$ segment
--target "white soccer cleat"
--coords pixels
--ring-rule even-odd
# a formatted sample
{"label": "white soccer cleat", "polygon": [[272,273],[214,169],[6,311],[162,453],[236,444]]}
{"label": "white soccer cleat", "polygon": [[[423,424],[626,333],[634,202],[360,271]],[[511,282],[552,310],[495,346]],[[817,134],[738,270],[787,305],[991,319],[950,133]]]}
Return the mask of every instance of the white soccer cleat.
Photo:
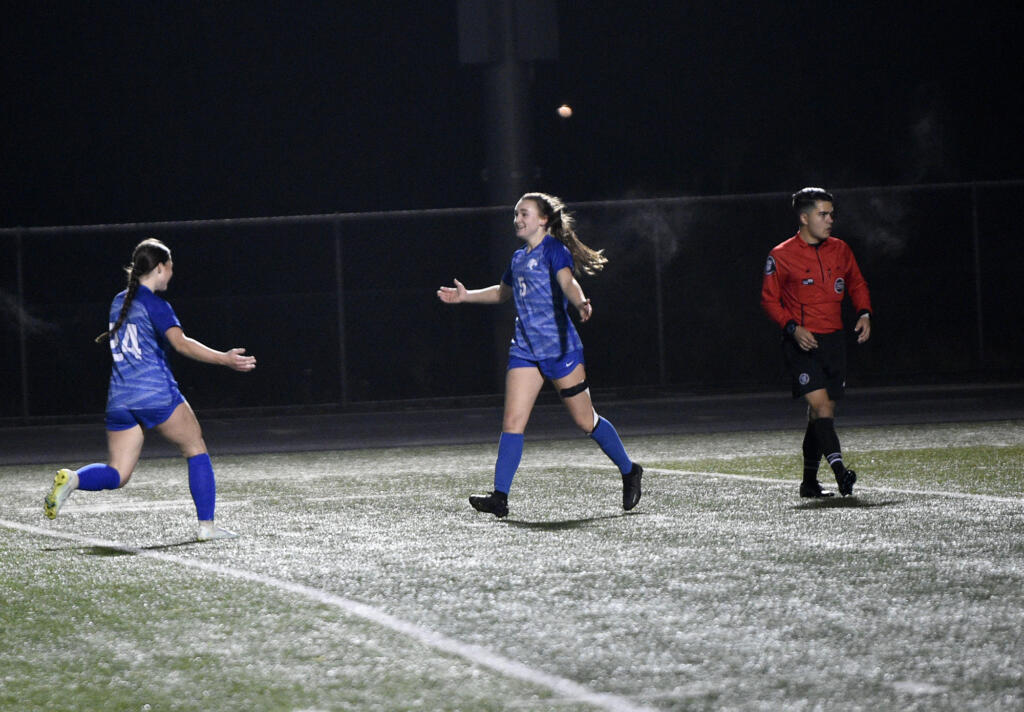
{"label": "white soccer cleat", "polygon": [[76,471],[68,469],[60,469],[54,477],[54,482],[50,492],[44,499],[44,512],[46,517],[52,520],[57,517],[60,509],[68,497],[79,485],[79,479]]}
{"label": "white soccer cleat", "polygon": [[238,534],[227,529],[216,526],[213,521],[200,521],[196,540],[200,542],[214,540],[238,538]]}

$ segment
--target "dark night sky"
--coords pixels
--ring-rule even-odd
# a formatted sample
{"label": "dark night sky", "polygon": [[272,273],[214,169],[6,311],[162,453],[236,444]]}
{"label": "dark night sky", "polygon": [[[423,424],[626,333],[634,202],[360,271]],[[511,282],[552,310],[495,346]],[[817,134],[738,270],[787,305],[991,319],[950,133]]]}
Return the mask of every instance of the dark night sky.
{"label": "dark night sky", "polygon": [[[361,3],[169,2],[122,0],[99,3],[34,3],[6,11],[2,31],[4,80],[2,225],[41,225],[484,205],[485,119],[481,68],[459,65],[456,2]],[[1021,9],[997,9],[995,3],[896,3],[720,2],[559,2],[559,60],[534,64],[529,111],[540,187],[575,201],[632,196],[787,190],[812,182],[832,187],[1024,177]],[[554,109],[564,99],[577,110],[572,120],[559,120]]]}

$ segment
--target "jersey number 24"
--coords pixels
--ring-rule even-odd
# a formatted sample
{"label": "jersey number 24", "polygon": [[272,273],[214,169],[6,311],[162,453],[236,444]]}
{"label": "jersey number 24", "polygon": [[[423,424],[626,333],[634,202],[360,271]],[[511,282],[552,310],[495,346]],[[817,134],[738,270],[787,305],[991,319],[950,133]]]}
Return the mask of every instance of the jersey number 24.
{"label": "jersey number 24", "polygon": [[[116,334],[111,337],[110,344],[114,362],[119,362],[124,360],[124,353],[128,353],[137,359],[142,359],[142,354],[139,342],[137,325],[128,322],[124,331],[124,338],[120,342]],[[108,328],[112,329],[114,325],[112,322]]]}

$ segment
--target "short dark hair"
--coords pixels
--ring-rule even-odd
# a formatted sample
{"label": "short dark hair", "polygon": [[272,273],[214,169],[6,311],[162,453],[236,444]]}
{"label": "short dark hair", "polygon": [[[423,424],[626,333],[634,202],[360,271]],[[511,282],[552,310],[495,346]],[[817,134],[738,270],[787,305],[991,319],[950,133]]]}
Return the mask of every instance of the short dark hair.
{"label": "short dark hair", "polygon": [[792,195],[792,206],[794,211],[797,216],[814,207],[815,203],[819,201],[835,202],[832,194],[822,188],[816,187],[805,187],[798,191]]}

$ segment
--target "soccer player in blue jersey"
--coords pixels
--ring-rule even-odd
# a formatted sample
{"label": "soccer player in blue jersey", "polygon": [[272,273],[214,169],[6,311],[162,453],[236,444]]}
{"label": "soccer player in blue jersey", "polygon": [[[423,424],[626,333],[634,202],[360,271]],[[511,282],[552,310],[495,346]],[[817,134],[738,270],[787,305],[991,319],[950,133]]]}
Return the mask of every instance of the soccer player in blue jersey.
{"label": "soccer player in blue jersey", "polygon": [[110,329],[96,338],[98,343],[109,342],[113,360],[106,411],[106,423],[109,457],[108,464],[90,464],[78,470],[60,469],[55,476],[53,486],[44,501],[44,514],[51,519],[56,518],[62,505],[74,489],[93,491],[120,488],[128,482],[140,457],[145,429],[154,429],[177,446],[187,460],[189,486],[198,514],[198,541],[233,538],[235,533],[214,524],[215,480],[211,461],[195,414],[181,393],[167,363],[166,349],[171,346],[180,354],[196,360],[246,372],[255,369],[256,360],[239,347],[223,352],[214,350],[185,335],[172,307],[155,293],[166,290],[173,273],[173,263],[169,248],[157,239],[146,239],[135,247],[128,273],[128,288],[115,296],[110,309]]}
{"label": "soccer player in blue jersey", "polygon": [[468,498],[474,509],[501,517],[508,515],[508,491],[523,454],[524,432],[534,404],[546,378],[551,380],[577,425],[594,439],[621,471],[623,486],[623,510],[632,510],[640,500],[642,467],[629,458],[613,425],[594,410],[586,378],[582,344],[568,311],[570,303],[578,312],[581,323],[590,319],[593,309],[575,276],[579,271],[591,275],[603,268],[608,259],[580,241],[575,232],[573,218],[559,198],[542,193],[527,193],[516,203],[514,214],[515,234],[527,244],[515,252],[499,284],[471,291],[456,279],[453,287],[440,287],[437,293],[440,301],[451,304],[465,303],[498,304],[513,298],[516,310],[515,333],[510,345],[504,414],[492,492]]}

